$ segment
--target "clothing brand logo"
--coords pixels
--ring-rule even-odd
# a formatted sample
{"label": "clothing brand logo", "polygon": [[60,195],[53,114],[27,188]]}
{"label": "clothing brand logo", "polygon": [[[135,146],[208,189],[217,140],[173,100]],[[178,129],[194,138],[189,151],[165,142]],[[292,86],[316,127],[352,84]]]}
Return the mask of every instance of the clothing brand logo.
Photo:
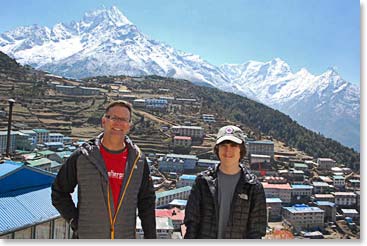
{"label": "clothing brand logo", "polygon": [[226,131],[225,129],[226,134],[232,134],[233,132],[233,128],[229,127],[227,129],[226,127]]}
{"label": "clothing brand logo", "polygon": [[240,194],[238,195],[240,199],[247,200],[248,200],[248,195],[246,194]]}

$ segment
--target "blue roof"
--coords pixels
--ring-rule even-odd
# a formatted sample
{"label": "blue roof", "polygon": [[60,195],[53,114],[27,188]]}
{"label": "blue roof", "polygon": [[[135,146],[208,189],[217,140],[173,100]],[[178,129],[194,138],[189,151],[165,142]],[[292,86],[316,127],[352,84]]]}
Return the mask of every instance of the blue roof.
{"label": "blue roof", "polygon": [[323,212],[325,211],[317,207],[311,207],[307,205],[303,204],[296,204],[291,207],[285,207],[283,208],[293,213],[297,213],[314,212]]}
{"label": "blue roof", "polygon": [[291,185],[292,189],[313,189],[313,186],[309,185],[301,185],[293,184],[295,185]]}
{"label": "blue roof", "polygon": [[327,206],[334,207],[336,206],[335,203],[328,201],[317,201],[314,203],[318,206]]}
{"label": "blue roof", "polygon": [[21,167],[21,165],[19,165],[9,164],[8,162],[4,162],[6,163],[0,164],[0,179],[5,175],[12,172],[13,171]]}
{"label": "blue roof", "polygon": [[183,186],[185,187],[181,187],[176,189],[160,192],[156,192],[155,194],[156,196],[156,200],[160,199],[159,198],[171,195],[174,195],[182,192],[191,191],[192,187],[190,186]]}
{"label": "blue roof", "polygon": [[282,203],[282,200],[279,198],[266,198],[266,203]]}
{"label": "blue roof", "polygon": [[185,174],[179,177],[181,178],[178,179],[182,180],[185,179],[186,180],[190,180],[194,181],[196,179],[196,175],[187,175]]}
{"label": "blue roof", "polygon": [[186,206],[187,204],[187,200],[175,199],[173,200],[168,204],[173,205]]}
{"label": "blue roof", "polygon": [[[19,192],[22,190],[28,190],[26,191],[33,190],[43,188],[46,186],[50,186],[53,182],[55,178],[55,175],[46,171],[40,169],[29,167],[24,165],[20,166],[14,165],[17,168],[13,168],[9,166],[4,166],[4,174],[0,176],[0,196],[3,196],[3,194],[8,192],[15,191]],[[3,170],[3,165],[11,165],[9,164],[0,164],[0,170]]]}
{"label": "blue roof", "polygon": [[[59,217],[60,215],[57,211],[52,204],[51,197],[51,187],[47,187],[42,189],[41,189],[16,195],[13,193],[0,194],[0,219],[0,234],[5,234],[12,231],[18,230],[24,227],[28,227],[33,225],[42,223],[49,220]],[[76,200],[76,192],[74,192],[73,197],[74,203]]]}

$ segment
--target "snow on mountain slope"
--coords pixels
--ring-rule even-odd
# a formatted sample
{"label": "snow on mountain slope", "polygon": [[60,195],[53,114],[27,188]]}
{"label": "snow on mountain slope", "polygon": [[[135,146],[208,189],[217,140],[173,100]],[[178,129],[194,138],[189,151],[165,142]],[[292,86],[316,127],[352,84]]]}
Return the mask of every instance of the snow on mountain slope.
{"label": "snow on mountain slope", "polygon": [[11,31],[0,34],[0,50],[14,58],[22,64],[28,64],[39,69],[68,77],[80,78],[101,75],[128,75],[132,76],[147,75],[157,75],[183,79],[216,87],[224,91],[237,93],[277,109],[289,115],[303,125],[315,131],[320,132],[345,144],[359,150],[360,88],[345,81],[332,68],[320,75],[313,75],[304,68],[294,73],[288,64],[279,57],[267,62],[251,61],[241,64],[228,64],[217,67],[207,62],[197,55],[177,50],[167,44],[151,39],[139,31],[137,27],[124,16],[115,6],[109,9],[104,8],[86,13],[80,22],[59,23],[50,28],[36,25],[25,27],[19,27]]}

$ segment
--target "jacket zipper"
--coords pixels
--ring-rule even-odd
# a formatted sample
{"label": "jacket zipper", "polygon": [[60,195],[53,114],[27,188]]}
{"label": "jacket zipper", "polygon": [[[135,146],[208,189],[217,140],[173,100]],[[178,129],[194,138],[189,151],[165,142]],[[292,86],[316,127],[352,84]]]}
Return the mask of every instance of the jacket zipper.
{"label": "jacket zipper", "polygon": [[115,230],[114,228],[118,213],[125,195],[127,189],[131,180],[132,175],[135,169],[136,168],[134,168],[137,162],[140,158],[141,157],[141,153],[139,149],[137,149],[138,151],[138,155],[134,162],[132,166],[132,169],[129,176],[125,187],[120,200],[114,216],[112,219],[112,212],[110,202],[110,192],[111,188],[109,184],[108,195],[108,208],[110,223],[111,228],[110,229],[110,235],[111,239],[114,239],[115,237]]}

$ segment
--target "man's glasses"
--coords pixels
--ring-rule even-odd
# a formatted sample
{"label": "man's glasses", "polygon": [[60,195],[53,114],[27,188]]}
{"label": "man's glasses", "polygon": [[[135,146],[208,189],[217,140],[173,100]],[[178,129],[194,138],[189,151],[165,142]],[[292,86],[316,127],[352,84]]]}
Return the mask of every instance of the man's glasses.
{"label": "man's glasses", "polygon": [[106,118],[115,122],[124,123],[129,123],[130,120],[125,118],[121,118],[116,116],[105,115]]}

